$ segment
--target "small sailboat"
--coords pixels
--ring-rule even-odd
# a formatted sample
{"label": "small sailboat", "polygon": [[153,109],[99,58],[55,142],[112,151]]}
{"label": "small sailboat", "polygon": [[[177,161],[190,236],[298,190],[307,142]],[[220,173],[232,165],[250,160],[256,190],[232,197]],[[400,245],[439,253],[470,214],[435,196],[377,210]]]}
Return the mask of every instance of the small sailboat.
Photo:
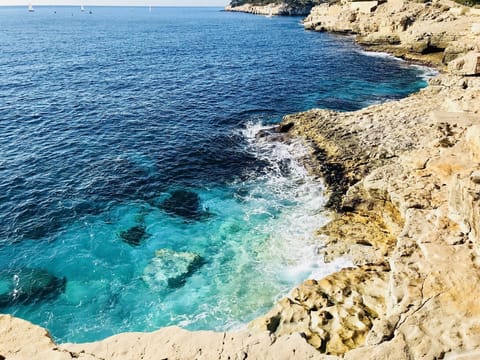
{"label": "small sailboat", "polygon": [[85,10],[84,6],[82,3],[80,8],[81,12],[84,12]]}
{"label": "small sailboat", "polygon": [[149,13],[153,12],[152,11],[152,6],[149,6]]}
{"label": "small sailboat", "polygon": [[28,8],[28,12],[34,12],[35,11],[33,7],[32,3],[29,3]]}

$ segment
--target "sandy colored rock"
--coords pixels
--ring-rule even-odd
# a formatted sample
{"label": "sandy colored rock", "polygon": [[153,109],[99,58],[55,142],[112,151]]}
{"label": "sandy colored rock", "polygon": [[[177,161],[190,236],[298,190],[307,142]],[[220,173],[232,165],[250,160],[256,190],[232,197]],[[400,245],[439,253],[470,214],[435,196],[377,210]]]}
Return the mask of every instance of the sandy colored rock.
{"label": "sandy colored rock", "polygon": [[261,5],[257,5],[254,3],[249,3],[238,6],[233,6],[229,5],[225,7],[225,11],[234,12],[241,12],[248,13],[256,15],[272,16],[292,16],[307,15],[310,11],[310,7],[293,7],[285,3],[276,3],[272,2],[271,4]]}
{"label": "sandy colored rock", "polygon": [[268,331],[278,337],[298,333],[303,333],[308,342],[322,353],[337,355],[343,354],[349,350],[364,344],[367,335],[375,319],[385,315],[385,302],[384,297],[387,290],[388,266],[370,266],[366,265],[355,269],[344,269],[319,281],[313,280],[308,280],[292,291],[290,295],[280,301],[268,314],[250,323],[250,329],[255,332],[261,332]]}
{"label": "sandy colored rock", "polygon": [[469,52],[463,56],[454,60],[449,64],[449,68],[452,72],[457,74],[470,76],[475,75],[480,75],[480,52]]}
{"label": "sandy colored rock", "polygon": [[355,34],[357,41],[372,50],[389,52],[398,56],[425,61],[437,64],[442,63],[446,64],[460,55],[472,50],[479,50],[479,39],[474,36],[478,19],[477,15],[468,8],[451,1],[434,1],[427,5],[425,3],[405,0],[391,0],[375,4],[371,2],[355,2],[343,1],[320,5],[313,8],[310,14],[304,21],[305,29]]}
{"label": "sandy colored rock", "polygon": [[41,360],[48,359],[56,360],[77,359],[86,360],[119,359],[125,360],[138,359],[150,360],[165,359],[177,360],[210,359],[234,359],[243,360],[248,358],[259,359],[290,359],[294,358],[309,359],[319,359],[319,353],[312,347],[298,334],[294,334],[277,339],[268,333],[258,334],[254,337],[245,332],[235,333],[191,332],[175,327],[164,328],[158,331],[149,333],[126,333],[111,337],[99,342],[83,344],[68,344],[58,345],[53,342],[47,331],[26,321],[6,315],[0,315],[0,355],[8,360]]}

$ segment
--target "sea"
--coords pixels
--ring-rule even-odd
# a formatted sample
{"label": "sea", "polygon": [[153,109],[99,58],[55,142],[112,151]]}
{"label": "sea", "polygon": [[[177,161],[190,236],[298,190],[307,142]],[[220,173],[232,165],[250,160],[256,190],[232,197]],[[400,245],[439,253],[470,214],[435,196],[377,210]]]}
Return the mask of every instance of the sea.
{"label": "sea", "polygon": [[322,180],[311,176],[301,164],[308,151],[300,141],[277,143],[257,139],[255,133],[280,122],[284,115],[318,107],[345,111],[402,98],[426,86],[429,70],[388,56],[362,52],[351,37],[304,31],[299,17],[267,17],[225,12],[218,8],[130,7],[85,7],[36,7],[32,13],[25,7],[0,7],[0,312],[11,314],[47,328],[57,342],[95,341],[124,331],[149,331],[174,324],[192,330],[231,330],[240,328],[269,309],[293,287],[308,278],[319,278],[350,264],[347,258],[326,265],[317,254],[321,242],[314,232],[329,219],[324,207],[326,195]]}

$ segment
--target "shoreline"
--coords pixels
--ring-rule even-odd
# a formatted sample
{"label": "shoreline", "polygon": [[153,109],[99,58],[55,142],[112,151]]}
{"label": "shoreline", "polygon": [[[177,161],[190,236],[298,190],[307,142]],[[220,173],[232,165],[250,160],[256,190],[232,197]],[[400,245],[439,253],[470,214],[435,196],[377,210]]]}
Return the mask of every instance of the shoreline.
{"label": "shoreline", "polygon": [[310,358],[327,359],[322,353],[343,356],[348,359],[413,358],[439,358],[468,353],[480,356],[480,308],[475,304],[480,292],[479,228],[480,158],[480,103],[480,79],[459,74],[461,61],[454,61],[448,72],[442,64],[443,72],[431,80],[428,87],[401,100],[369,106],[358,111],[342,113],[317,109],[285,116],[282,125],[288,125],[287,135],[303,139],[311,148],[312,170],[326,179],[331,195],[334,219],[318,231],[318,237],[326,242],[320,253],[330,262],[347,253],[358,267],[343,270],[320,280],[308,280],[296,288],[267,314],[252,323],[249,331],[234,333],[190,332],[177,328],[165,328],[153,333],[133,333],[121,334],[96,343],[55,345],[45,331],[22,320],[0,314],[0,331],[7,336],[0,339],[0,359],[44,358],[119,359],[162,356],[175,359],[220,358]]}

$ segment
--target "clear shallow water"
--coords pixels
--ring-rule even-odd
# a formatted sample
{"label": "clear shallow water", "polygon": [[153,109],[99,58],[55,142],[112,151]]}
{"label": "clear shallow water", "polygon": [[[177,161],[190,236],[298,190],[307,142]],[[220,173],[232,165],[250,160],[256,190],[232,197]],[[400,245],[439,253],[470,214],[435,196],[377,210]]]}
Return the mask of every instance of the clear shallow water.
{"label": "clear shallow water", "polygon": [[[303,150],[300,146],[257,143],[253,134],[263,125],[278,122],[282,115],[317,107],[351,111],[373,103],[402,97],[424,86],[424,71],[388,57],[368,56],[351,43],[351,39],[303,31],[298,18],[268,18],[222,12],[214,8],[154,8],[151,14],[144,8],[92,8],[93,14],[66,7],[40,7],[30,14],[23,8],[0,8],[0,265],[4,274],[0,281],[0,293],[9,291],[8,276],[22,274],[20,269],[44,269],[67,281],[55,296],[38,296],[23,303],[4,305],[0,311],[11,313],[47,327],[58,341],[92,341],[123,331],[143,331],[174,324],[193,329],[227,329],[239,326],[268,309],[276,299],[306,277],[326,273],[343,264],[326,265],[314,256],[313,230],[324,223],[322,185],[308,176],[298,162]],[[145,273],[159,248],[198,254],[203,261],[192,266],[173,285],[160,281],[165,274],[176,270],[181,273],[182,259],[162,258],[157,278]],[[188,209],[199,207],[195,216],[178,216],[167,210],[164,202],[177,190],[197,194],[186,200]],[[121,234],[137,228],[139,246],[127,243]]]}

